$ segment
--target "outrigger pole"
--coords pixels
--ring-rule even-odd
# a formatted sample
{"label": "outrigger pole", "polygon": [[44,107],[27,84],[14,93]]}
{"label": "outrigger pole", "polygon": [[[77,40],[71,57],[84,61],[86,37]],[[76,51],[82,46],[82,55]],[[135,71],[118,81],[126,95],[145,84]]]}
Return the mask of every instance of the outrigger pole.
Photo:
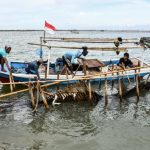
{"label": "outrigger pole", "polygon": [[[133,49],[142,48],[139,46],[133,46],[131,47],[118,47],[120,48],[114,47],[88,47],[88,50],[92,50],[95,51],[93,50],[104,51],[127,51],[127,49]],[[49,48],[52,47],[50,48],[55,48],[70,49],[82,49],[82,46],[73,46],[75,47],[67,46],[54,46],[56,45],[49,46],[45,44],[42,44],[42,46],[44,46]],[[30,45],[40,46],[41,44],[33,43],[27,43]]]}
{"label": "outrigger pole", "polygon": [[[85,40],[96,41],[104,41],[102,42],[106,41],[110,41],[113,42],[117,39],[115,38],[81,38],[75,37],[77,38],[69,37],[68,38],[66,37],[67,38],[61,37],[45,37],[43,38],[48,40],[48,39],[63,40],[76,40],[81,41]],[[126,40],[126,42],[133,41],[139,41],[139,39],[137,38],[127,38],[129,39],[125,38],[121,40],[125,42]]]}
{"label": "outrigger pole", "polygon": [[[87,40],[80,41],[82,40],[78,41],[80,40],[67,40],[53,39],[45,39],[45,41],[58,42],[62,42],[62,43],[66,42],[75,43],[115,43],[112,41],[102,41],[97,40],[93,41]],[[139,42],[137,41],[124,41],[121,43],[133,43],[134,44]]]}

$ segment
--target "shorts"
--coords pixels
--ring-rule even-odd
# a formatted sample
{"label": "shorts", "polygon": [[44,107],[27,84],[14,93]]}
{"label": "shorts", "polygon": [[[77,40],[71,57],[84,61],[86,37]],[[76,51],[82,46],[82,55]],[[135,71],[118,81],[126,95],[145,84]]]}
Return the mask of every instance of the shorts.
{"label": "shorts", "polygon": [[71,72],[73,71],[73,68],[71,63],[68,58],[67,60],[63,55],[62,57],[63,61],[63,65],[66,65]]}
{"label": "shorts", "polygon": [[37,74],[35,72],[27,67],[26,69],[25,67],[25,71],[28,73],[26,74]]}

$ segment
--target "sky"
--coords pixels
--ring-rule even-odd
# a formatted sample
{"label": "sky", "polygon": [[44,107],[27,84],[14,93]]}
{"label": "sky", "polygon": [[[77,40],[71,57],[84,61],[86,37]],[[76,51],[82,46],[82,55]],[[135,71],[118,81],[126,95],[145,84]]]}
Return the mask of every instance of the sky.
{"label": "sky", "polygon": [[137,28],[150,29],[150,0],[23,0],[25,1],[19,0],[0,0],[0,30],[9,29],[44,29],[44,21],[46,20],[53,25],[58,29],[94,29],[92,30],[111,29],[116,28],[120,29]]}

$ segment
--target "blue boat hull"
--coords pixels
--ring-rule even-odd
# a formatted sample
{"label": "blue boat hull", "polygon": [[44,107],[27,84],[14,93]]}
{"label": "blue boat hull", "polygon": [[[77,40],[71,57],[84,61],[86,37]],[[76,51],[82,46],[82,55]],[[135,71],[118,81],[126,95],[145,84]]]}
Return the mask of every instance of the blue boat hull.
{"label": "blue boat hull", "polygon": [[[27,67],[28,63],[26,62],[11,62],[11,66],[13,69],[15,71],[22,74],[26,74],[25,69]],[[19,82],[24,82],[33,81],[36,79],[32,78],[28,78],[28,76],[15,76],[14,74],[13,78],[14,76],[14,81]],[[9,82],[9,73],[7,72],[8,73],[2,72],[0,72],[0,81],[3,82]],[[125,81],[127,78],[133,79],[135,78],[135,74],[128,74],[128,78],[127,76],[125,73],[124,75],[120,76],[121,79],[122,77]],[[50,65],[50,69],[53,69],[55,73],[54,77],[55,76],[56,77],[55,80],[57,79],[57,73],[56,64],[54,63]],[[110,60],[112,61],[104,61],[102,62],[106,65],[117,64],[118,62],[118,60],[112,60],[114,61]],[[95,82],[99,82],[100,80],[103,81],[105,80],[105,77],[102,77],[98,78],[98,76],[95,80],[94,77],[91,81]],[[110,81],[113,79],[113,80],[117,80],[119,78],[116,76],[107,76],[107,80]],[[149,71],[141,73],[139,73],[139,75],[140,77],[144,77],[145,75],[149,74]],[[77,82],[77,80],[72,80],[68,83],[73,83]],[[55,79],[51,78],[47,78],[48,81],[52,80],[52,81]],[[45,80],[44,78],[40,80]],[[67,83],[69,82],[63,82],[63,83]]]}

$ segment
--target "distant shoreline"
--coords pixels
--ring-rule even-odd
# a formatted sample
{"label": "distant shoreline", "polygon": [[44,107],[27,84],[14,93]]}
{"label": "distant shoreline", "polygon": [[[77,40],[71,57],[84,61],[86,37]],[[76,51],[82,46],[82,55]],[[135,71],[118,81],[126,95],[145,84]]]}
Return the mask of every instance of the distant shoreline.
{"label": "distant shoreline", "polygon": [[[61,32],[62,31],[79,32],[91,32],[89,31],[93,32],[97,32],[95,31],[100,32],[149,32],[150,34],[150,30],[90,30],[92,29],[86,30],[82,30],[70,29],[68,30],[64,29],[66,30],[61,29],[63,30],[56,30]],[[15,30],[0,30],[0,32],[27,32],[31,31],[29,32],[40,31],[45,31],[43,30],[38,30],[24,29],[25,30],[21,29],[17,29]]]}

